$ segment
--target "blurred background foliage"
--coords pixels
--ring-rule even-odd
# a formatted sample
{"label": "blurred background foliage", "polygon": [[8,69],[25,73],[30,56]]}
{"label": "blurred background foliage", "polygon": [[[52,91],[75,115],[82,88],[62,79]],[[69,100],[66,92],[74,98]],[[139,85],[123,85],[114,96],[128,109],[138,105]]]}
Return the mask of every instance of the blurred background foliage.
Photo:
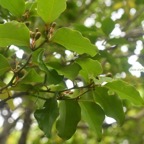
{"label": "blurred background foliage", "polygon": [[[81,32],[83,36],[89,38],[92,43],[96,45],[99,50],[99,54],[94,58],[99,60],[101,63],[105,74],[110,75],[115,78],[121,78],[133,85],[134,85],[141,94],[142,97],[144,97],[144,46],[143,38],[144,30],[144,0],[67,0],[67,9],[56,21],[58,27],[68,26]],[[33,110],[28,110],[24,116],[23,111],[24,105],[19,109],[21,105],[21,99],[18,98],[16,101],[9,101],[13,107],[13,114],[6,106],[5,109],[1,109],[0,124],[0,143],[5,144],[16,144],[17,142],[20,144],[24,144],[23,139],[21,136],[21,132],[27,134],[28,134],[27,140],[27,144],[94,144],[98,143],[93,132],[88,129],[87,125],[80,123],[78,129],[74,135],[70,140],[66,141],[61,140],[55,133],[53,130],[53,134],[52,139],[48,139],[44,137],[43,133],[39,129],[36,122],[31,114]],[[114,120],[108,120],[106,119],[103,125],[103,138],[100,144],[144,144],[144,109],[137,107],[133,107],[126,103],[127,107],[126,112],[126,119],[125,123],[121,126],[114,122]],[[42,20],[37,17],[37,13],[35,9],[36,5],[36,2],[32,0],[26,0],[27,4],[26,6],[27,10],[30,10],[30,15],[29,19],[31,22],[31,29],[35,29],[39,24],[43,25]],[[12,20],[15,19],[5,8],[0,7],[0,22],[3,23],[4,19],[8,19]],[[58,53],[61,53],[61,55],[66,55],[63,53],[57,49]],[[38,28],[42,31],[43,26]],[[23,125],[28,129],[23,129]],[[70,58],[71,60],[72,55],[69,55]],[[10,52],[9,55],[13,55]]]}

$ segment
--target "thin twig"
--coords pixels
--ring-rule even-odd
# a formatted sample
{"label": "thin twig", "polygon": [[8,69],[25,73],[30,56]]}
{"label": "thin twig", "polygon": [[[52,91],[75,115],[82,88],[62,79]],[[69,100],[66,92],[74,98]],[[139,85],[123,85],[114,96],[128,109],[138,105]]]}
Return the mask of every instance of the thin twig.
{"label": "thin twig", "polygon": [[32,54],[31,54],[28,59],[27,61],[18,71],[14,72],[14,74],[12,78],[9,83],[0,89],[0,92],[4,91],[3,90],[8,88],[8,87],[13,85],[13,82],[14,80],[18,75],[28,64],[32,56]]}

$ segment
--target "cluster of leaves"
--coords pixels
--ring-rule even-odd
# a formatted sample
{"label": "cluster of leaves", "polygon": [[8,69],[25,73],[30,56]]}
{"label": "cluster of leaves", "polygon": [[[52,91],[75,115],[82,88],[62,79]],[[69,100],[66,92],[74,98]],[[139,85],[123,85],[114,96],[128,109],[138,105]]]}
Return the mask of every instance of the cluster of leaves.
{"label": "cluster of leaves", "polygon": [[[102,125],[106,115],[112,117],[120,124],[124,123],[125,116],[123,108],[126,104],[127,100],[131,103],[138,106],[142,106],[144,102],[139,93],[134,87],[123,81],[118,79],[115,79],[103,72],[101,64],[97,59],[98,51],[95,45],[94,45],[78,31],[70,27],[59,26],[58,20],[62,14],[66,9],[67,0],[38,0],[33,2],[21,0],[0,0],[2,20],[0,26],[0,91],[1,107],[5,106],[6,102],[17,97],[22,97],[29,101],[33,100],[39,107],[33,107],[35,117],[41,130],[43,130],[46,136],[50,138],[52,129],[56,121],[56,128],[59,136],[63,139],[69,139],[76,131],[78,123],[82,120],[88,123],[89,127],[95,131],[97,135],[97,139],[100,140],[102,136]],[[103,31],[106,35],[109,35],[113,29],[114,23],[109,17],[103,21],[102,27]],[[23,58],[21,60],[15,56],[15,52],[11,49],[13,45],[15,46],[24,52]],[[69,80],[74,83],[72,88],[67,88],[66,81]],[[116,43],[117,39],[111,39],[111,43]],[[70,56],[66,55],[68,51],[71,55]],[[55,21],[57,21],[57,28],[55,22]],[[112,27],[107,27],[108,24]]]}

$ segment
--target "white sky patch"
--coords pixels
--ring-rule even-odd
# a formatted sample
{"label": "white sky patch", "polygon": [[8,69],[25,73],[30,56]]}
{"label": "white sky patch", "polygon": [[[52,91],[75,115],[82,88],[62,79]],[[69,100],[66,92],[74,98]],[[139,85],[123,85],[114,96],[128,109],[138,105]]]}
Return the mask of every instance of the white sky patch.
{"label": "white sky patch", "polygon": [[111,16],[112,20],[116,21],[116,20],[121,18],[124,13],[124,9],[120,8],[119,10],[112,12]]}
{"label": "white sky patch", "polygon": [[144,72],[144,68],[139,62],[136,62],[130,67],[129,71],[131,74],[137,77],[140,77],[141,76],[141,72]]}
{"label": "white sky patch", "polygon": [[140,40],[139,39],[136,43],[136,48],[134,52],[137,56],[138,55],[140,54],[142,49],[143,49],[143,42]]}
{"label": "white sky patch", "polygon": [[137,55],[133,55],[128,58],[128,63],[132,65],[134,65],[136,62],[138,58],[138,56]]}
{"label": "white sky patch", "polygon": [[16,124],[15,128],[18,130],[21,130],[23,127],[23,121],[18,121]]}
{"label": "white sky patch", "polygon": [[120,25],[118,24],[116,24],[115,27],[111,33],[111,38],[116,37],[121,37],[123,33],[122,32],[120,28]]}
{"label": "white sky patch", "polygon": [[19,50],[17,51],[16,52],[16,56],[21,59],[22,59],[24,52],[23,50]]}
{"label": "white sky patch", "polygon": [[116,122],[116,120],[110,117],[106,116],[105,118],[105,122],[108,124],[111,124]]}
{"label": "white sky patch", "polygon": [[12,117],[13,119],[17,119],[19,117],[20,111],[21,110],[16,109],[18,110],[16,110],[12,113]]}
{"label": "white sky patch", "polygon": [[124,52],[128,52],[128,48],[127,45],[124,45],[121,47],[121,51]]}
{"label": "white sky patch", "polygon": [[80,81],[81,82],[77,82],[78,87],[80,87],[84,86],[84,83]]}
{"label": "white sky patch", "polygon": [[61,54],[54,52],[53,54],[56,59],[60,59],[61,58]]}
{"label": "white sky patch", "polygon": [[22,103],[22,99],[20,98],[15,98],[13,101],[14,105],[17,106]]}
{"label": "white sky patch", "polygon": [[68,50],[65,50],[65,54],[68,56],[72,55],[72,52]]}
{"label": "white sky patch", "polygon": [[104,40],[99,41],[101,40],[97,41],[95,44],[98,48],[100,50],[104,50],[105,48],[104,44]]}
{"label": "white sky patch", "polygon": [[19,49],[17,46],[12,45],[11,44],[10,49],[12,49],[16,51],[16,56],[21,59],[23,57],[24,51]]}
{"label": "white sky patch", "polygon": [[135,8],[131,8],[130,10],[130,14],[133,15],[137,14],[136,13],[136,9]]}
{"label": "white sky patch", "polygon": [[111,6],[112,2],[111,0],[106,0],[104,1],[107,7]]}
{"label": "white sky patch", "polygon": [[95,18],[91,17],[89,17],[84,21],[84,25],[87,27],[90,27],[95,24]]}
{"label": "white sky patch", "polygon": [[65,82],[68,89],[75,87],[74,86],[73,82],[70,80],[66,80]]}

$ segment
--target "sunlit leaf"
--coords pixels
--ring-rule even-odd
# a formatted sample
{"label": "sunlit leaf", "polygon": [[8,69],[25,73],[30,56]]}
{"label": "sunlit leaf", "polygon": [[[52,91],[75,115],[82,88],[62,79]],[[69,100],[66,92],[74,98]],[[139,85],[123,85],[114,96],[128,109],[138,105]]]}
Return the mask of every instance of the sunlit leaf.
{"label": "sunlit leaf", "polygon": [[59,113],[56,99],[50,99],[46,101],[43,107],[43,109],[39,109],[35,111],[34,115],[38,123],[41,130],[43,130],[46,136],[49,137],[51,136],[51,130],[53,125],[55,121],[58,116]]}
{"label": "sunlit leaf", "polygon": [[50,23],[52,22],[59,17],[62,12],[66,9],[66,0],[37,0],[37,9],[38,13],[41,17],[46,23]]}
{"label": "sunlit leaf", "polygon": [[14,21],[11,22],[3,24],[0,24],[0,46],[5,47],[11,45],[23,46],[27,46],[29,47],[30,36],[29,31],[25,24]]}
{"label": "sunlit leaf", "polygon": [[81,33],[75,30],[72,30],[68,28],[62,28],[58,29],[52,38],[52,41],[57,43],[63,46],[67,49],[78,53],[79,54],[84,54],[84,53],[88,54],[92,56],[95,56],[97,52],[97,49],[95,45],[91,44],[89,40],[81,35]]}
{"label": "sunlit leaf", "polygon": [[60,110],[60,116],[57,122],[56,127],[58,131],[58,135],[62,138],[64,139],[68,139],[75,133],[77,126],[77,125],[81,118],[81,112],[80,107],[77,101],[73,100],[65,100],[61,101],[59,106]]}
{"label": "sunlit leaf", "polygon": [[72,80],[77,76],[81,68],[77,63],[73,63],[69,65],[64,66],[57,63],[49,63],[47,64],[58,71],[58,73],[59,73],[63,75],[67,78],[71,79]]}
{"label": "sunlit leaf", "polygon": [[33,83],[41,83],[45,80],[34,70],[36,69],[31,69],[25,76],[22,80],[22,83],[28,83],[28,84],[32,82]]}
{"label": "sunlit leaf", "polygon": [[121,80],[117,80],[110,82],[105,85],[105,87],[106,87],[118,94],[120,97],[120,98],[129,100],[131,102],[136,105],[143,105],[144,103],[144,102],[139,93],[134,87],[127,83]]}
{"label": "sunlit leaf", "polygon": [[95,131],[97,135],[97,139],[100,140],[102,137],[102,124],[104,120],[105,116],[104,112],[101,107],[97,104],[93,102],[84,101],[80,101],[82,102],[79,102],[81,107],[82,112],[82,116],[87,123],[89,124],[90,128],[94,130]]}
{"label": "sunlit leaf", "polygon": [[102,73],[102,68],[100,63],[96,60],[95,60],[88,58],[84,58],[86,59],[81,59],[77,60],[77,62],[81,67],[84,75],[82,76],[86,75],[85,76],[87,75],[90,79],[90,77],[95,77]]}
{"label": "sunlit leaf", "polygon": [[0,5],[5,8],[9,10],[10,12],[11,13],[15,16],[19,17],[22,16],[23,12],[24,14],[25,8],[25,1],[23,0],[0,0]]}

